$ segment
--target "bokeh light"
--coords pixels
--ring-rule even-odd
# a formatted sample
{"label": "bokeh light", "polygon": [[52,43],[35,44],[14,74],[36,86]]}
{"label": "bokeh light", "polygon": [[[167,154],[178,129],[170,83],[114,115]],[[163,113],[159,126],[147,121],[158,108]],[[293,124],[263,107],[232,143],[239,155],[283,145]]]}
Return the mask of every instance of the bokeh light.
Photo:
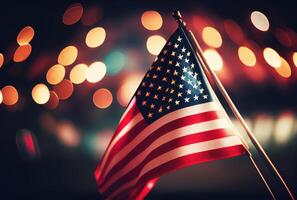
{"label": "bokeh light", "polygon": [[126,59],[124,53],[120,50],[116,50],[111,52],[105,57],[104,62],[106,63],[107,69],[107,73],[110,75],[115,75],[120,72],[125,65],[126,63]]}
{"label": "bokeh light", "polygon": [[17,43],[20,45],[25,45],[29,43],[33,38],[35,33],[33,28],[31,26],[27,26],[23,28],[19,33],[17,37]]}
{"label": "bokeh light", "polygon": [[0,69],[3,65],[4,61],[4,57],[2,53],[0,53]]}
{"label": "bokeh light", "polygon": [[1,104],[3,100],[3,96],[1,90],[0,91],[0,104]]}
{"label": "bokeh light", "polygon": [[100,27],[96,27],[92,29],[87,33],[87,35],[85,41],[87,46],[91,48],[100,47],[98,46],[102,45],[106,37],[106,33],[104,28]]}
{"label": "bokeh light", "polygon": [[35,85],[32,90],[32,97],[34,101],[38,104],[44,104],[48,101],[50,97],[50,93],[48,87],[44,84],[40,83],[36,85]]}
{"label": "bokeh light", "polygon": [[26,44],[26,45],[19,46],[16,50],[13,57],[14,62],[21,62],[27,59],[30,55],[32,50],[32,46],[30,44]]}
{"label": "bokeh light", "polygon": [[75,62],[76,58],[77,58],[78,52],[77,48],[74,46],[68,46],[63,49],[62,50],[59,55],[58,58],[58,63],[64,66],[66,66],[70,65]]}
{"label": "bokeh light", "polygon": [[222,69],[223,65],[223,61],[220,55],[216,50],[212,49],[209,49],[205,50],[203,54],[208,64],[213,70],[218,71]]}
{"label": "bokeh light", "polygon": [[132,74],[130,75],[129,75],[125,78],[118,91],[117,92],[117,99],[120,105],[124,107],[126,107],[134,94],[141,81],[143,76],[140,74]]}
{"label": "bokeh light", "polygon": [[102,109],[104,109],[110,106],[113,100],[112,94],[109,90],[105,88],[100,88],[102,89],[98,89],[93,95],[93,102],[96,107]]}
{"label": "bokeh light", "polygon": [[150,36],[147,40],[146,45],[149,52],[150,53],[153,55],[158,55],[166,43],[166,41],[162,36],[158,35],[152,35],[154,36]]}
{"label": "bokeh light", "polygon": [[54,109],[58,107],[59,103],[59,98],[57,94],[53,91],[50,91],[50,96],[48,101],[45,105],[46,107],[50,109]]}
{"label": "bokeh light", "polygon": [[256,117],[254,125],[254,129],[253,130],[257,139],[263,144],[267,144],[269,141],[271,137],[273,128],[273,121],[272,117],[269,116],[264,114],[261,114]]}
{"label": "bokeh light", "polygon": [[278,74],[281,76],[285,78],[289,78],[291,75],[291,69],[289,64],[285,59],[281,57],[281,66],[277,68],[274,69],[278,72]]}
{"label": "bokeh light", "polygon": [[86,78],[88,82],[93,83],[100,81],[105,76],[106,72],[106,67],[104,63],[99,61],[91,64],[87,70],[86,74]]}
{"label": "bokeh light", "polygon": [[81,19],[82,24],[86,26],[90,26],[95,24],[102,16],[102,10],[96,6],[91,6],[93,7],[88,8],[85,10],[83,15]]}
{"label": "bokeh light", "polygon": [[19,95],[17,90],[14,86],[10,85],[8,85],[6,86],[1,89],[3,97],[3,100],[2,100],[5,105],[13,105],[17,103],[19,98]]}
{"label": "bokeh light", "polygon": [[78,64],[71,69],[69,77],[71,82],[75,84],[79,84],[85,81],[86,79],[87,71],[89,70],[87,65],[85,64]]}
{"label": "bokeh light", "polygon": [[293,55],[293,62],[296,67],[297,67],[297,52],[294,52]]}
{"label": "bokeh light", "polygon": [[55,85],[61,82],[64,78],[65,74],[65,70],[64,66],[60,65],[61,64],[57,64],[53,66],[52,66],[47,72],[46,76],[47,82],[53,85]]}
{"label": "bokeh light", "polygon": [[161,15],[156,11],[146,11],[142,14],[141,18],[141,22],[144,27],[149,30],[156,30],[160,29],[163,23],[163,21]]}
{"label": "bokeh light", "polygon": [[245,65],[250,67],[255,66],[256,62],[256,57],[253,51],[247,47],[243,46],[241,47],[239,47],[238,51],[238,55],[241,62]]}
{"label": "bokeh light", "polygon": [[60,100],[65,100],[69,98],[72,94],[74,89],[73,86],[72,82],[70,80],[66,79],[63,80],[58,84],[54,86],[54,90],[55,92],[58,96]]}
{"label": "bokeh light", "polygon": [[81,4],[80,3],[76,3],[71,5],[70,5],[66,10],[63,16],[63,23],[66,25],[71,25],[77,23],[81,18],[83,14],[83,8]]}
{"label": "bokeh light", "polygon": [[276,121],[274,132],[274,138],[277,143],[281,145],[287,143],[291,137],[292,131],[294,124],[294,114],[290,112],[285,112],[281,114]]}
{"label": "bokeh light", "polygon": [[202,38],[205,43],[211,47],[218,48],[222,45],[222,38],[220,34],[215,28],[211,27],[207,26],[209,27],[205,27],[202,31]]}
{"label": "bokeh light", "polygon": [[40,157],[40,153],[39,146],[37,142],[36,138],[32,132],[30,130],[26,129],[22,129],[18,131],[17,130],[16,139],[16,144],[20,153],[27,159],[36,159]]}
{"label": "bokeh light", "polygon": [[231,20],[225,20],[224,23],[224,28],[227,34],[232,41],[239,45],[241,45],[245,38],[245,36],[243,30],[241,28],[235,21]]}
{"label": "bokeh light", "polygon": [[56,134],[58,139],[66,146],[71,147],[75,147],[79,145],[80,141],[80,137],[79,133],[77,129],[72,123],[64,121],[57,123],[56,130]]}
{"label": "bokeh light", "polygon": [[259,30],[262,31],[267,31],[269,28],[269,21],[268,19],[262,12],[258,11],[253,11],[251,14],[251,21],[254,26]]}
{"label": "bokeh light", "polygon": [[281,59],[279,55],[274,49],[268,47],[264,49],[263,54],[265,61],[271,66],[275,68],[277,68],[281,66]]}

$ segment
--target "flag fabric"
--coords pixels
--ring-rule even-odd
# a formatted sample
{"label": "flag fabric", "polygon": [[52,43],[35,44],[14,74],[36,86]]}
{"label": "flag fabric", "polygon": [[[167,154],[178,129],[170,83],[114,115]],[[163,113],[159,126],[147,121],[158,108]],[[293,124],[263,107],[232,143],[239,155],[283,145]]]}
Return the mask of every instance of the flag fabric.
{"label": "flag fabric", "polygon": [[215,160],[237,156],[246,153],[246,149],[231,123],[227,115],[214,93],[204,73],[192,47],[186,35],[179,27],[170,38],[145,75],[122,117],[111,141],[107,148],[105,153],[95,172],[99,190],[105,199],[143,199],[157,181],[158,177],[169,172],[195,164]]}

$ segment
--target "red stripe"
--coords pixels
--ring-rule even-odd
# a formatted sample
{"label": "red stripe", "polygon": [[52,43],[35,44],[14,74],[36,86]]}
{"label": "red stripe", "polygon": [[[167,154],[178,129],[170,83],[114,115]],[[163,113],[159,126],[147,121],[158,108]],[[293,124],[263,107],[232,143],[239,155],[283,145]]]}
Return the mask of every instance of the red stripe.
{"label": "red stripe", "polygon": [[[136,156],[146,149],[148,146],[161,136],[175,129],[194,124],[200,123],[205,121],[214,120],[218,118],[218,114],[217,111],[211,111],[209,112],[201,113],[189,116],[184,117],[170,122],[161,127],[149,135],[144,141],[139,144],[129,153],[111,169],[105,177],[110,177],[122,168],[131,160]],[[106,181],[105,179],[102,183],[104,184]],[[116,154],[119,151],[115,151]]]}
{"label": "red stripe", "polygon": [[114,192],[123,185],[128,182],[129,182],[137,177],[144,166],[149,162],[155,158],[171,150],[182,146],[201,142],[225,137],[230,133],[226,133],[225,129],[217,129],[215,130],[207,131],[182,137],[171,141],[162,145],[157,148],[147,156],[143,162],[131,171],[123,176],[112,184],[104,193],[104,195],[108,196]]}

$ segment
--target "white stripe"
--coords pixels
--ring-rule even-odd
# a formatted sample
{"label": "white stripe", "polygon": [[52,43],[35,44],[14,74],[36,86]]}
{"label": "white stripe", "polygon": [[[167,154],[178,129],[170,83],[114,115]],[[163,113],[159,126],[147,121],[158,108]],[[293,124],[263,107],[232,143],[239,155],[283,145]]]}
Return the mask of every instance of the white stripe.
{"label": "white stripe", "polygon": [[98,181],[102,175],[101,173],[103,168],[106,162],[108,157],[109,157],[110,152],[116,143],[128,132],[137,124],[142,120],[144,119],[140,112],[138,113],[123,129],[114,137],[106,150],[106,152],[99,169],[100,174],[99,172]]}
{"label": "white stripe", "polygon": [[[221,109],[216,102],[210,102],[208,103],[207,103],[191,106],[181,109],[177,110],[166,115],[165,115],[151,124],[149,125],[137,135],[134,139],[115,155],[114,156],[110,163],[108,163],[108,166],[101,176],[103,181],[106,177],[107,173],[115,164],[121,160],[131,151],[139,144],[144,140],[153,132],[164,125],[176,119],[191,115],[197,114],[205,112],[217,110],[221,110]],[[111,149],[115,143],[114,144],[109,146]],[[105,164],[105,162],[102,163]]]}
{"label": "white stripe", "polygon": [[176,129],[166,133],[157,139],[151,144],[146,149],[131,160],[130,160],[128,164],[124,166],[121,170],[117,171],[114,175],[108,178],[108,182],[105,184],[101,186],[101,191],[104,191],[103,192],[109,188],[112,184],[124,175],[131,171],[142,163],[147,156],[154,150],[160,146],[175,139],[189,135],[196,134],[202,132],[218,129],[226,129],[230,127],[230,124],[224,119],[217,119],[209,121],[205,122],[201,122],[196,124],[193,124],[179,128]]}
{"label": "white stripe", "polygon": [[133,97],[133,98],[129,104],[121,118],[119,124],[121,122],[130,110],[132,107],[136,106],[136,97]]}
{"label": "white stripe", "polygon": [[219,138],[221,139],[216,139],[204,142],[196,143],[176,148],[176,149],[170,151],[163,154],[146,164],[137,178],[127,183],[121,187],[114,193],[109,196],[109,198],[110,198],[120,193],[126,189],[133,187],[142,176],[155,168],[160,166],[172,160],[188,155],[196,153],[199,153],[212,150],[226,147],[230,147],[238,145],[242,145],[242,143],[238,137],[239,136],[228,136],[230,137]]}

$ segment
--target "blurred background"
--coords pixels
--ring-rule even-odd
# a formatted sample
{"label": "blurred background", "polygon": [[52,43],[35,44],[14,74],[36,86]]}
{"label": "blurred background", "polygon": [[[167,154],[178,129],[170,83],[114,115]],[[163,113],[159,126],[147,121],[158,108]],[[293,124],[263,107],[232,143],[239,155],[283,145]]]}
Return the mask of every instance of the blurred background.
{"label": "blurred background", "polygon": [[[46,1],[8,1],[0,7],[0,140],[0,189],[1,199],[102,199],[97,192],[93,172],[101,157],[126,106],[146,71],[177,26],[171,15],[172,10],[177,9],[181,11],[189,29],[193,31],[204,52],[205,58],[218,75],[260,142],[264,147],[293,191],[297,193],[297,142],[297,67],[297,3],[293,1],[174,1]],[[269,194],[248,159],[244,157],[230,159],[197,165],[162,177],[149,195],[147,199],[214,199],[218,198],[235,199],[269,199]],[[275,190],[279,192],[278,184],[271,180]],[[237,121],[233,120],[235,125],[242,130]],[[243,130],[242,136],[248,140]]]}

